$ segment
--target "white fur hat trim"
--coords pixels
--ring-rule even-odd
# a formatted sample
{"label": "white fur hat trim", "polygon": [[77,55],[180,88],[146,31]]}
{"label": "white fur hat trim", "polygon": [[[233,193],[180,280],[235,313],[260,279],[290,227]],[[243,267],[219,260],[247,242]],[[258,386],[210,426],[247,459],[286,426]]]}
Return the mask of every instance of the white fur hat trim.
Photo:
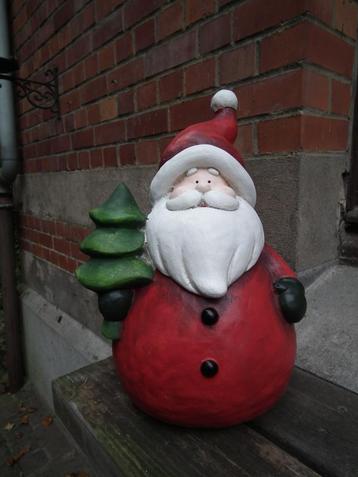
{"label": "white fur hat trim", "polygon": [[234,157],[224,150],[215,146],[207,144],[201,144],[186,148],[164,163],[152,180],[150,187],[151,202],[155,202],[169,192],[170,188],[180,176],[190,169],[200,167],[217,169],[239,196],[243,197],[250,205],[254,207],[256,202],[256,190],[253,182],[250,176],[243,166]]}

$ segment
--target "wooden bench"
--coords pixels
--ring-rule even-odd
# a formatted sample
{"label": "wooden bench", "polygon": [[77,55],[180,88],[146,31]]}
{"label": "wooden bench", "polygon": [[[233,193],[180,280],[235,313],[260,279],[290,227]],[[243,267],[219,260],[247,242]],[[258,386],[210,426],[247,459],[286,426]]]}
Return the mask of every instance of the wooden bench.
{"label": "wooden bench", "polygon": [[337,477],[358,476],[358,395],[299,369],[295,369],[289,388],[285,395],[272,411],[250,423],[223,430],[190,430],[164,424],[147,416],[133,406],[121,388],[111,360],[107,359],[57,379],[53,386],[56,412],[92,463],[99,477],[151,477],[233,477],[248,476],[267,477],[294,476],[298,477],[319,475]]}

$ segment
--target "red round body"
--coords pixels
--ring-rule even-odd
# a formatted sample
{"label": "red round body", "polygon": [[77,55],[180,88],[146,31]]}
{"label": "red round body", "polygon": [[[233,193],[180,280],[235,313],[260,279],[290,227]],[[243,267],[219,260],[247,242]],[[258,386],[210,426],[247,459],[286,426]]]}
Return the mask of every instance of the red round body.
{"label": "red round body", "polygon": [[[200,427],[225,427],[249,420],[269,409],[278,399],[286,388],[295,361],[296,343],[294,327],[285,321],[279,309],[277,298],[273,290],[272,271],[261,257],[255,266],[231,285],[226,296],[219,299],[209,299],[189,293],[169,278],[157,272],[152,284],[137,291],[135,301],[123,325],[122,338],[113,344],[113,357],[123,386],[136,406],[158,419],[183,426]],[[202,363],[209,360],[216,363],[216,374],[210,377],[203,376]],[[203,310],[211,308],[217,312],[216,324],[208,324],[203,321]]]}

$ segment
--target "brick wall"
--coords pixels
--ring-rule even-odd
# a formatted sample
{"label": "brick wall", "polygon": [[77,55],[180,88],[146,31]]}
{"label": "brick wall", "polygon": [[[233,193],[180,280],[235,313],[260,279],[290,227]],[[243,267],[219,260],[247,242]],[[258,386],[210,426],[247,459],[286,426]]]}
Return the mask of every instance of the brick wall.
{"label": "brick wall", "polygon": [[[348,0],[179,0],[175,1],[155,0],[12,0],[12,25],[15,50],[21,67],[19,73],[23,77],[36,77],[55,64],[59,68],[61,117],[60,121],[51,113],[33,109],[25,99],[19,102],[19,121],[22,145],[23,173],[29,181],[34,174],[48,175],[50,188],[52,175],[74,171],[156,164],[163,149],[175,132],[193,122],[211,117],[209,106],[211,94],[219,87],[228,86],[237,92],[240,104],[238,145],[247,160],[293,154],[304,151],[308,154],[343,152],[347,150],[352,78],[357,22],[357,4]],[[44,209],[43,216],[34,215],[29,203],[22,218],[22,245],[26,251],[70,273],[83,258],[76,248],[84,229],[62,220]]]}

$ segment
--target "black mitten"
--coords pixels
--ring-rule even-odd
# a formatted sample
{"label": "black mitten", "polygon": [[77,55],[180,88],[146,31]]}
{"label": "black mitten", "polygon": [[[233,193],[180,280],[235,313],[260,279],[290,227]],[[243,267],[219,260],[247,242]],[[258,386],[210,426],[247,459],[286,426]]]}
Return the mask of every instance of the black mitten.
{"label": "black mitten", "polygon": [[302,284],[299,280],[293,277],[283,277],[274,283],[274,289],[278,296],[280,307],[284,317],[288,323],[298,323],[304,316],[306,311],[307,305],[304,286]]}
{"label": "black mitten", "polygon": [[127,315],[133,300],[133,290],[127,289],[121,290],[113,290],[108,292],[102,293],[98,295],[98,303],[99,309],[105,319],[102,325],[102,334],[107,338],[113,340],[120,338],[120,327],[121,329],[120,321],[124,320]]}

